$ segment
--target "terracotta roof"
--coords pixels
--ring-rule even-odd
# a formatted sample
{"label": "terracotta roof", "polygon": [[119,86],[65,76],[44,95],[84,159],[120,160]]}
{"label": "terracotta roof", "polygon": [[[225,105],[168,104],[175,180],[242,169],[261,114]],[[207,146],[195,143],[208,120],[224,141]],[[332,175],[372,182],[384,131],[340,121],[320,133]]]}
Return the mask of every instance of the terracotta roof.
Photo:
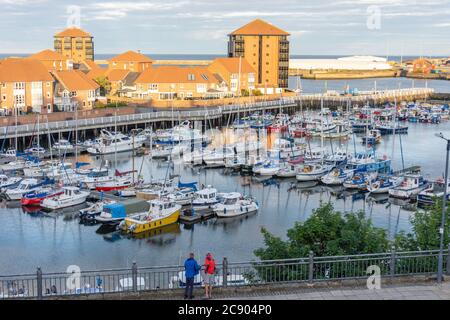
{"label": "terracotta roof", "polygon": [[68,59],[64,57],[64,56],[57,52],[50,50],[44,50],[40,52],[39,52],[28,57],[28,58],[43,61],[48,61],[46,60],[55,61],[63,61]]}
{"label": "terracotta roof", "polygon": [[0,66],[0,82],[22,82],[45,81],[53,81],[52,77],[45,66],[39,61],[34,59],[19,59],[15,58],[13,59],[6,59],[1,61]]}
{"label": "terracotta roof", "polygon": [[68,28],[63,31],[56,34],[55,33],[55,37],[93,37],[89,33],[79,28],[73,27],[69,28]]}
{"label": "terracotta roof", "polygon": [[117,62],[123,62],[121,61],[127,62],[131,61],[132,62],[153,62],[153,60],[146,56],[140,53],[132,51],[128,51],[124,53],[123,53],[112,58],[108,61]]}
{"label": "terracotta roof", "polygon": [[130,72],[129,70],[116,69],[112,69],[107,72],[106,75],[109,81],[113,81],[114,82],[124,80]]}
{"label": "terracotta roof", "polygon": [[[217,83],[217,80],[211,72],[205,67],[192,67],[170,66],[160,66],[158,67],[153,67],[146,70],[137,78],[136,83]],[[194,80],[189,80],[189,75],[194,74]]]}
{"label": "terracotta roof", "polygon": [[94,80],[100,77],[106,76],[107,70],[108,69],[101,68],[99,69],[93,69],[87,72],[86,74],[90,79]]}
{"label": "terracotta roof", "polygon": [[93,61],[89,60],[86,60],[82,62],[83,64],[87,66],[88,69],[93,70],[95,70],[104,69],[102,68],[97,64]]}
{"label": "terracotta roof", "polygon": [[288,35],[290,34],[281,29],[271,24],[260,19],[257,19],[253,21],[232,32],[230,35],[271,35],[275,36]]}
{"label": "terracotta roof", "polygon": [[231,73],[256,73],[255,69],[249,64],[247,60],[243,58],[241,59],[238,57],[235,57],[231,58],[216,58],[212,63],[212,65],[216,63],[223,65],[225,69],[229,71]]}
{"label": "terracotta roof", "polygon": [[97,89],[100,87],[97,83],[82,72],[78,70],[71,70],[69,71],[63,71],[55,72],[54,74],[58,81],[62,83],[63,87],[70,91],[87,90],[92,90]]}

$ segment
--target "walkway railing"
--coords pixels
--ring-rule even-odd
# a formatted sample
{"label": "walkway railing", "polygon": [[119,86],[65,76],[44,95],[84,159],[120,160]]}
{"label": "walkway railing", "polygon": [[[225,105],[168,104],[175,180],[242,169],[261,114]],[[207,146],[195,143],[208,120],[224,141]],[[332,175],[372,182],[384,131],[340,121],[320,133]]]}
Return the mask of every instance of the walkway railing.
{"label": "walkway railing", "polygon": [[[224,258],[222,262],[218,264],[215,277],[215,285],[219,287],[263,285],[285,283],[312,283],[324,281],[334,281],[356,279],[366,279],[375,269],[382,278],[421,275],[432,275],[437,273],[438,251],[396,252],[393,248],[391,252],[376,254],[367,254],[343,256],[315,257],[311,252],[308,257],[296,259],[263,261],[254,261],[233,263]],[[75,266],[69,267],[67,273],[46,273],[38,267],[35,274],[0,276],[0,299],[19,299],[28,298],[41,299],[58,296],[71,296],[131,292],[135,293],[147,291],[172,290],[185,287],[184,267],[180,266],[146,267],[141,268],[135,262],[130,269],[119,269],[88,271],[81,271]],[[450,275],[450,245],[448,251],[444,253],[444,269]],[[195,286],[202,286],[202,276],[198,275],[195,279]]]}
{"label": "walkway railing", "polygon": [[[391,99],[395,98],[426,95],[432,94],[435,90],[428,88],[415,88],[413,89],[407,89],[391,90],[372,92],[368,91],[359,93],[360,95],[351,97],[316,94],[308,94],[292,97],[285,97],[275,100],[250,103],[229,105],[211,108],[203,107],[198,106],[198,110],[180,111],[173,112],[167,111],[150,112],[135,114],[117,116],[117,121],[114,116],[85,119],[78,119],[78,127],[76,120],[71,120],[45,123],[41,123],[38,128],[36,124],[21,125],[17,126],[17,136],[32,135],[39,130],[40,133],[55,132],[66,132],[74,130],[77,126],[79,130],[94,128],[102,128],[115,126],[116,121],[119,126],[128,124],[145,123],[160,121],[170,121],[172,118],[176,120],[180,119],[185,120],[201,120],[216,119],[221,117],[225,114],[234,113],[239,111],[244,112],[274,108],[275,107],[288,107],[296,105],[300,101],[307,102],[324,100],[331,102],[340,104],[350,101],[357,103],[364,103],[367,101],[375,99]],[[8,137],[6,138],[14,137],[16,133],[16,126],[1,127],[0,134],[1,138]]]}

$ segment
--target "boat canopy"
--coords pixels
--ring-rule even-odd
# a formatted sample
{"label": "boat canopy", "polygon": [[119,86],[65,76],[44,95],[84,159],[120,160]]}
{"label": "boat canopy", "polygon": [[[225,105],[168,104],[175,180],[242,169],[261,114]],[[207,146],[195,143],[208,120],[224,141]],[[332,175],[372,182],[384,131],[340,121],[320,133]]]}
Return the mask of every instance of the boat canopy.
{"label": "boat canopy", "polygon": [[196,192],[197,190],[198,192],[197,186],[197,182],[185,183],[179,182],[178,184],[178,188],[183,189],[183,188],[187,188],[191,189]]}
{"label": "boat canopy", "polygon": [[77,162],[76,165],[76,169],[78,169],[85,166],[89,165],[91,163],[81,162]]}

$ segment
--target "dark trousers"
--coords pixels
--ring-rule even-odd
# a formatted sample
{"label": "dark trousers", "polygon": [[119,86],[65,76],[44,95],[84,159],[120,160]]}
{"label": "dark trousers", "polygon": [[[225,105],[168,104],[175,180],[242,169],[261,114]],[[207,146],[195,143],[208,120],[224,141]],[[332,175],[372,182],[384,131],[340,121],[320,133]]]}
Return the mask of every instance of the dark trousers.
{"label": "dark trousers", "polygon": [[185,298],[192,299],[194,283],[194,277],[190,278],[186,278]]}

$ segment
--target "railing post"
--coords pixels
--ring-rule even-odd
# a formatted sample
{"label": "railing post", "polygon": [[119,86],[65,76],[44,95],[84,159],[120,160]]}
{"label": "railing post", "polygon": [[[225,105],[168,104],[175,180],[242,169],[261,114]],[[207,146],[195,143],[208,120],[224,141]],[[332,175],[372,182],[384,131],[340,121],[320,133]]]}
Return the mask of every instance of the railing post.
{"label": "railing post", "polygon": [[448,245],[448,249],[446,263],[446,275],[450,276],[450,242]]}
{"label": "railing post", "polygon": [[314,275],[314,255],[313,251],[310,251],[309,254],[309,273],[308,271],[309,283],[311,284],[313,283]]}
{"label": "railing post", "polygon": [[40,267],[38,267],[37,270],[37,299],[40,300],[42,299],[43,290],[43,286],[42,271]]}
{"label": "railing post", "polygon": [[395,276],[396,258],[396,251],[395,246],[392,246],[391,249],[390,269],[390,276],[393,277]]}
{"label": "railing post", "polygon": [[223,285],[225,287],[227,287],[228,273],[228,261],[226,257],[223,258],[222,267]]}
{"label": "railing post", "polygon": [[133,284],[132,286],[133,292],[137,292],[138,291],[137,280],[138,270],[137,265],[135,261],[133,261],[132,268],[132,278]]}

